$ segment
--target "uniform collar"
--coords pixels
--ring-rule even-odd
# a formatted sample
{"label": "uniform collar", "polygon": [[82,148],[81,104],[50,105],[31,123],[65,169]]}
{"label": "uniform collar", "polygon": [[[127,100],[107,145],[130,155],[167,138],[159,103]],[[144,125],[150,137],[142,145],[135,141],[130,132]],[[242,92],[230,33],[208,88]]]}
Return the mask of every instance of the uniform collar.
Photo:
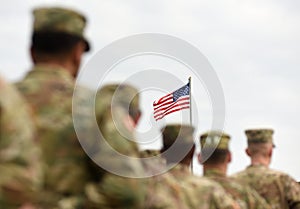
{"label": "uniform collar", "polygon": [[262,164],[252,164],[247,167],[248,168],[267,168],[267,166]]}
{"label": "uniform collar", "polygon": [[169,164],[168,167],[170,166],[171,167],[173,168],[171,170],[175,172],[187,173],[191,174],[191,172],[188,166],[183,165],[179,163],[178,164],[174,165],[176,164]]}
{"label": "uniform collar", "polygon": [[66,81],[70,81],[74,82],[74,77],[70,74],[68,70],[60,66],[56,65],[40,64],[36,64],[38,65],[34,65],[30,72],[27,74],[42,74],[40,73],[44,74],[42,75],[47,74],[47,76],[59,77],[65,79]]}
{"label": "uniform collar", "polygon": [[204,176],[209,177],[226,177],[226,175],[220,171],[216,169],[206,169],[204,172]]}

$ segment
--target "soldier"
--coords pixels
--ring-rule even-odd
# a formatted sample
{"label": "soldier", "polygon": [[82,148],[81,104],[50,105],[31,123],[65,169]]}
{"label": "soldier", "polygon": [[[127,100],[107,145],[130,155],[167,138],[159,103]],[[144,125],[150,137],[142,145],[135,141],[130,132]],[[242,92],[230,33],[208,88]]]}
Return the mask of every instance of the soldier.
{"label": "soldier", "polygon": [[0,135],[0,171],[1,175],[0,184],[0,208],[13,209],[23,206],[25,208],[33,208],[35,201],[34,195],[38,190],[41,185],[41,170],[39,162],[41,153],[35,143],[35,129],[30,109],[25,102],[25,101],[14,87],[7,83],[0,77]]}
{"label": "soldier", "polygon": [[74,129],[72,119],[72,98],[76,75],[77,75],[83,53],[89,51],[89,44],[83,34],[86,23],[86,18],[77,12],[71,10],[60,8],[40,8],[33,11],[34,20],[31,47],[31,57],[34,65],[25,78],[16,84],[19,90],[24,96],[32,108],[36,117],[36,123],[38,134],[38,143],[42,150],[42,157],[44,172],[44,184],[40,196],[39,203],[42,208],[55,208],[61,205],[75,205],[79,206],[83,204],[83,194],[85,182],[89,180],[89,173],[87,167],[87,158],[78,141]]}
{"label": "soldier", "polygon": [[267,204],[265,200],[254,190],[246,186],[240,184],[235,180],[226,176],[228,165],[231,161],[231,153],[229,149],[229,144],[230,136],[222,131],[210,131],[205,133],[200,136],[200,144],[202,149],[200,154],[198,156],[199,160],[203,165],[203,172],[205,176],[219,183],[239,204],[241,208],[258,209],[264,209],[271,208]]}
{"label": "soldier", "polygon": [[[164,168],[165,170],[166,164],[165,159],[160,156],[160,150],[148,149],[147,149],[140,152],[140,156],[142,159],[145,158],[148,160],[142,160],[142,163],[147,176],[152,176],[157,174],[163,170]],[[150,158],[152,159],[149,159]]]}
{"label": "soldier", "polygon": [[300,208],[300,187],[294,179],[288,175],[284,173],[270,169],[269,166],[271,161],[273,148],[274,147],[273,140],[273,130],[269,129],[253,129],[245,131],[248,139],[248,146],[246,150],[247,155],[251,158],[251,165],[244,170],[232,176],[237,179],[237,180],[254,188],[261,196],[265,198],[270,205],[272,209]]}
{"label": "soldier", "polygon": [[162,129],[163,139],[163,147],[161,151],[163,156],[166,157],[167,165],[173,167],[170,172],[178,182],[180,182],[181,189],[184,194],[184,201],[189,208],[239,208],[233,200],[225,192],[219,185],[209,179],[198,177],[193,176],[190,171],[190,167],[194,153],[195,147],[193,137],[194,127],[187,125],[173,124],[175,125],[168,125]]}
{"label": "soldier", "polygon": [[[112,208],[116,209],[127,208],[137,209],[144,208],[146,186],[146,182],[138,178],[127,178],[133,176],[138,177],[144,175],[142,165],[139,159],[139,151],[135,140],[134,131],[141,114],[139,107],[139,97],[137,89],[129,85],[110,84],[103,87],[97,92],[96,101],[97,105],[95,111],[100,113],[96,116],[102,138],[100,151],[94,153],[93,159],[105,169],[101,182],[97,184],[93,183],[88,185],[86,189],[89,202],[88,208]],[[104,145],[107,143],[109,146]],[[130,157],[135,159],[130,159]]]}

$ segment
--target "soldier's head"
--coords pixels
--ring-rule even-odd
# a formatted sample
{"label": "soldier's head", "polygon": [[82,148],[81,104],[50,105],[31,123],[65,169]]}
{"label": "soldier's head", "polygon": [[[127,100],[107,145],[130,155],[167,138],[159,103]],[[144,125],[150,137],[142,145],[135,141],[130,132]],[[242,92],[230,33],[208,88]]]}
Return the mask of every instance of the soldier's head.
{"label": "soldier's head", "polygon": [[126,84],[110,84],[103,86],[97,93],[97,97],[96,97],[99,102],[100,105],[96,106],[97,110],[95,111],[100,112],[106,111],[113,106],[117,106],[121,107],[127,112],[134,122],[136,126],[141,116],[141,111],[139,107],[139,95],[138,90],[134,87],[130,85]]}
{"label": "soldier's head", "polygon": [[190,165],[191,162],[194,154],[195,148],[194,140],[193,135],[194,129],[193,127],[189,125],[175,124],[170,124],[172,125],[168,125],[161,129],[162,134],[163,138],[163,146],[161,150],[162,156],[167,159],[167,163],[179,163],[187,165]]}
{"label": "soldier's head", "polygon": [[272,155],[272,151],[275,146],[273,142],[273,136],[272,138],[274,131],[271,129],[250,129],[245,131],[246,137],[247,135],[247,140],[248,146],[246,150],[247,155],[251,157],[252,158],[263,158],[270,159],[269,162],[270,162]]}
{"label": "soldier's head", "polygon": [[229,150],[229,144],[230,136],[227,134],[221,131],[216,130],[214,131],[209,131],[201,135],[200,138],[201,152],[198,156],[198,158],[199,162],[205,166],[227,166],[228,163],[231,162],[231,154]]}
{"label": "soldier's head", "polygon": [[90,49],[90,46],[83,33],[86,25],[86,20],[84,16],[75,11],[62,8],[52,7],[50,8],[39,8],[34,10],[33,13],[34,18],[33,29],[31,40],[31,53],[32,59],[35,64],[44,63],[55,64],[61,65],[71,72],[75,76],[77,75],[79,66],[80,66],[82,54]]}

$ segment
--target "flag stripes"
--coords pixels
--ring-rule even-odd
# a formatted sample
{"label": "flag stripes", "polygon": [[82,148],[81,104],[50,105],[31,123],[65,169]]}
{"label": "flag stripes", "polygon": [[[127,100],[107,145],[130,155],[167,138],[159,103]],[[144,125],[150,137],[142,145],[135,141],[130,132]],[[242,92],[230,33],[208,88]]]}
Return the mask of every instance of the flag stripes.
{"label": "flag stripes", "polygon": [[153,104],[154,112],[154,117],[156,121],[161,119],[165,116],[167,115],[181,110],[190,108],[190,98],[189,94],[190,92],[190,88],[189,83],[184,86],[178,89],[172,93],[164,96],[157,101],[156,100]]}

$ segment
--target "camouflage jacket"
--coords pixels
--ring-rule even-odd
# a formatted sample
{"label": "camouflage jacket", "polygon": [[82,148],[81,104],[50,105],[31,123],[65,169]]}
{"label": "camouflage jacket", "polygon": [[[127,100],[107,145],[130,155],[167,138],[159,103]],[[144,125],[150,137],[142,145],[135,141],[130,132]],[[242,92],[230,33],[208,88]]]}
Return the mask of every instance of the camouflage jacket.
{"label": "camouflage jacket", "polygon": [[205,176],[219,183],[225,190],[227,192],[238,202],[241,208],[252,209],[266,209],[271,207],[266,203],[266,202],[256,191],[252,189],[247,186],[244,186],[237,182],[238,181],[232,178],[228,177],[227,177],[219,171],[215,169],[207,169],[209,170],[205,170],[204,175]]}
{"label": "camouflage jacket", "polygon": [[72,99],[75,82],[73,77],[64,69],[56,66],[46,65],[36,65],[25,77],[24,79],[16,84],[19,90],[24,96],[32,108],[36,118],[36,124],[38,133],[38,137],[37,141],[42,150],[43,169],[45,174],[44,181],[43,190],[40,197],[41,203],[45,208],[49,208],[53,207],[63,198],[74,195],[80,195],[83,193],[85,184],[89,178],[89,173],[87,170],[86,162],[87,158],[78,141],[74,130],[72,118]]}
{"label": "camouflage jacket", "polygon": [[34,202],[34,195],[41,185],[41,181],[40,152],[35,143],[35,128],[30,109],[15,88],[0,78],[0,131],[0,171],[1,175],[0,182],[0,208],[4,208],[8,209],[13,208],[17,208],[25,202]]}
{"label": "camouflage jacket", "polygon": [[281,209],[296,208],[300,208],[300,187],[296,181],[286,174],[281,172],[270,169],[265,166],[261,165],[256,165],[254,166],[250,166],[246,168],[246,170],[240,172],[232,176],[233,178],[237,179],[240,183],[246,184],[253,188],[268,202],[272,209]]}
{"label": "camouflage jacket", "polygon": [[88,199],[87,208],[120,209],[124,208],[137,209],[144,208],[147,181],[132,177],[144,176],[142,165],[138,157],[138,148],[135,141],[134,130],[132,126],[132,120],[124,108],[117,105],[113,106],[107,105],[105,101],[100,101],[107,99],[102,97],[103,98],[96,98],[98,107],[101,110],[97,116],[97,120],[101,136],[100,145],[101,149],[92,156],[96,163],[104,168],[105,172],[100,183],[92,183],[86,186],[86,192]]}
{"label": "camouflage jacket", "polygon": [[208,208],[212,209],[213,208],[219,209],[230,208],[236,208],[236,203],[230,195],[226,194],[224,190],[221,186],[214,182],[204,177],[197,177],[192,175],[188,167],[179,164],[170,170],[170,172],[179,183],[180,181],[182,191],[184,194],[184,200],[188,207],[189,208],[193,208],[197,209]]}

